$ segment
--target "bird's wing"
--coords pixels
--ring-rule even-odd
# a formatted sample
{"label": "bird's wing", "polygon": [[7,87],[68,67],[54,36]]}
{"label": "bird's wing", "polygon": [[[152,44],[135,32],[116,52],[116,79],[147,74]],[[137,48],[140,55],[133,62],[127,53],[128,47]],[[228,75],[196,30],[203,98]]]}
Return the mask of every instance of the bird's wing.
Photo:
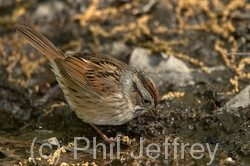
{"label": "bird's wing", "polygon": [[60,71],[70,79],[83,88],[99,96],[106,96],[111,95],[117,93],[121,93],[120,79],[121,73],[120,75],[121,70],[125,64],[119,61],[109,58],[106,56],[82,56],[76,55],[78,56],[70,56],[65,59],[55,59],[55,62]]}

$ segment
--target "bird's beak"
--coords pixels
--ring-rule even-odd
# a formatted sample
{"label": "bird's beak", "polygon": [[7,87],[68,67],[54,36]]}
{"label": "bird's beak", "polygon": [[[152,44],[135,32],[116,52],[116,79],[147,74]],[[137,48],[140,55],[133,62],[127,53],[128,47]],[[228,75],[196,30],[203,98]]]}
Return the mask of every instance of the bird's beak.
{"label": "bird's beak", "polygon": [[153,117],[157,118],[157,111],[154,107],[153,109],[151,108],[148,109],[150,113],[151,113]]}

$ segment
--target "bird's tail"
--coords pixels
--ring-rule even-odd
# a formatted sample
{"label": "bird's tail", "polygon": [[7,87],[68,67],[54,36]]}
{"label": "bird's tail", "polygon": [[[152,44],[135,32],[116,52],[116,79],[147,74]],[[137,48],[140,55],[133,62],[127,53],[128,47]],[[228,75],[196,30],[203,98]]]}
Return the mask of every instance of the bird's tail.
{"label": "bird's tail", "polygon": [[47,56],[47,58],[52,62],[55,60],[53,59],[59,58],[63,59],[66,58],[66,55],[59,50],[46,38],[41,34],[34,29],[28,25],[24,24],[17,24],[16,26],[16,30],[18,33],[20,35],[28,42],[42,53]]}

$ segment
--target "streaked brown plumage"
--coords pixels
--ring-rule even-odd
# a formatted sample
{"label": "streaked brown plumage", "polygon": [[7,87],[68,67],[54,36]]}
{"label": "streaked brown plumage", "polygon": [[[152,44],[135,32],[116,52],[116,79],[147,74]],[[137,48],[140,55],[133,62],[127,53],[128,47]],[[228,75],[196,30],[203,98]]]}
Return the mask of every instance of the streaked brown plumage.
{"label": "streaked brown plumage", "polygon": [[109,56],[103,55],[94,55],[79,53],[69,56],[66,55],[59,50],[48,40],[42,35],[31,27],[27,25],[22,24],[20,25],[16,25],[17,31],[21,36],[42,53],[47,56],[51,63],[52,69],[56,76],[56,78],[70,106],[81,120],[92,125],[121,125],[138,116],[148,111],[154,114],[157,103],[158,92],[154,82],[150,79],[148,75],[141,70],[131,67],[120,61]]}

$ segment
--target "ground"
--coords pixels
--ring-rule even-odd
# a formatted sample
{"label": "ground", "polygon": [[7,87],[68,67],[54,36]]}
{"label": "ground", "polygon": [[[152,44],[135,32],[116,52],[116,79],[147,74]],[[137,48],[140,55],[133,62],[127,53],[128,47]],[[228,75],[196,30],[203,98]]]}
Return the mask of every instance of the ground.
{"label": "ground", "polygon": [[[238,107],[240,121],[239,125],[232,123],[235,127],[233,131],[228,131],[216,114],[227,102],[248,86],[250,77],[248,72],[250,60],[248,52],[250,48],[249,39],[250,24],[249,20],[250,4],[243,0],[134,0],[69,0],[65,1],[9,0],[0,3],[0,42],[0,134],[0,165],[32,165],[36,163],[42,165],[56,164],[63,165],[77,164],[82,165],[217,165],[245,165],[250,164],[250,106]],[[102,131],[110,137],[114,137],[118,134],[122,135],[120,143],[113,148],[108,145],[105,154],[100,146],[94,151],[96,143],[104,143],[98,134],[87,124],[78,119],[66,102],[60,89],[45,101],[46,93],[58,84],[50,68],[49,61],[39,52],[22,39],[15,31],[15,23],[25,23],[32,26],[44,35],[61,50],[68,54],[85,51],[95,53],[113,54],[127,63],[131,63],[129,59],[138,48],[144,49],[146,53],[144,59],[156,57],[163,63],[166,59],[162,58],[162,54],[176,58],[184,63],[189,71],[188,74],[181,72],[171,79],[167,79],[171,71],[158,72],[153,70],[148,72],[157,77],[156,81],[160,94],[157,119],[148,114],[135,119],[122,126],[98,126]],[[74,145],[83,149],[87,142],[73,137],[90,138],[90,144],[88,150],[79,150],[74,158]],[[173,78],[179,77],[185,80],[186,74],[190,76],[187,81],[179,82]],[[120,51],[121,45],[125,52],[122,57],[117,55]],[[113,48],[118,44],[118,49]]]}

